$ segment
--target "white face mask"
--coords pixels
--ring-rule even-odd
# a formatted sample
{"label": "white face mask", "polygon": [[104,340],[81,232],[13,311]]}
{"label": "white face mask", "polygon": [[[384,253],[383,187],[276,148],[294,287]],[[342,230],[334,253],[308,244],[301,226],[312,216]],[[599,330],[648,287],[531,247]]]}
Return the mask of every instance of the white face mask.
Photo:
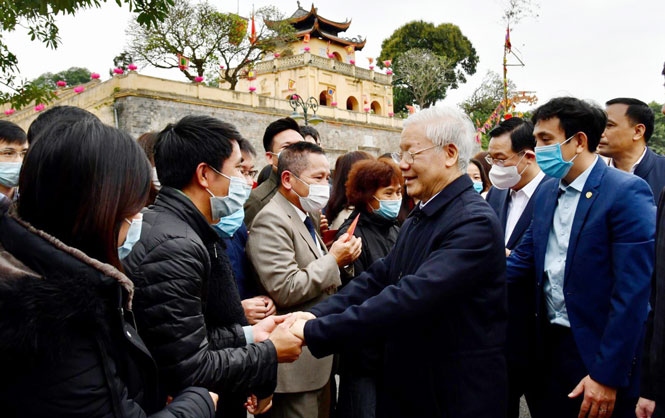
{"label": "white face mask", "polygon": [[330,189],[329,185],[308,184],[293,174],[294,177],[308,186],[309,190],[308,196],[304,197],[301,196],[293,189],[295,193],[299,196],[299,200],[303,210],[306,212],[317,212],[323,209],[327,204],[329,199]]}
{"label": "white face mask", "polygon": [[124,220],[130,224],[129,230],[128,229],[124,243],[118,248],[119,259],[124,259],[131,251],[135,244],[139,241],[142,227],[142,213],[137,218],[129,220],[128,218]]}
{"label": "white face mask", "polygon": [[161,184],[158,177],[156,169],[156,167],[153,167],[152,170],[152,181],[155,188],[159,191],[161,188]]}
{"label": "white face mask", "polygon": [[[489,174],[490,181],[496,188],[501,190],[510,188],[516,185],[521,179],[521,175],[526,169],[526,165],[520,174],[517,169],[517,165],[505,167],[503,167],[496,165],[492,165]],[[524,158],[524,154],[517,164]]]}
{"label": "white face mask", "polygon": [[22,164],[22,162],[0,162],[0,184],[6,187],[12,188],[17,186],[19,181],[19,176]]}

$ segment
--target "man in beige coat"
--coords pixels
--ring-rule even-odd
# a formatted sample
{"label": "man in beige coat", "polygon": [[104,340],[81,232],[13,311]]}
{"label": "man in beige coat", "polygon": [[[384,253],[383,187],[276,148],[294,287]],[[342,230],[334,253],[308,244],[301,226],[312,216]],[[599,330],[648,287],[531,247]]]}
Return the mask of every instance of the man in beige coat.
{"label": "man in beige coat", "polygon": [[[336,292],[337,287],[341,285],[339,268],[351,264],[361,253],[361,240],[345,234],[327,251],[320,236],[315,231],[307,212],[317,213],[327,202],[329,193],[328,181],[330,174],[329,162],[320,146],[306,142],[299,142],[289,146],[280,154],[278,166],[279,191],[254,219],[246,248],[246,252],[258,276],[260,283],[275,303],[279,314],[305,310]],[[332,356],[316,360],[304,346],[302,354],[295,363],[278,366],[278,382],[273,401],[272,417],[327,417],[329,412],[327,407],[328,385],[331,373]]]}

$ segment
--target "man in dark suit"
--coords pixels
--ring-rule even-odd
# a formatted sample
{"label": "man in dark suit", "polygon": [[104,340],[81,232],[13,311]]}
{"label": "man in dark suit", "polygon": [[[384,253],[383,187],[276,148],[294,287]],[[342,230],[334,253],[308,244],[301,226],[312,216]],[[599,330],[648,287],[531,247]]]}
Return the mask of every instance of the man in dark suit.
{"label": "man in dark suit", "polygon": [[[493,185],[485,198],[497,214],[503,229],[507,257],[518,244],[531,222],[533,211],[533,196],[539,192],[546,177],[536,163],[534,148],[536,143],[533,133],[533,124],[517,116],[503,121],[489,132],[490,140],[486,160],[492,165],[488,175]],[[518,418],[520,413],[520,399],[523,394],[530,402],[529,383],[529,346],[533,315],[529,315],[532,310],[533,288],[508,285],[508,306],[509,316],[506,349],[509,382],[508,411],[508,418]],[[547,178],[550,182],[555,180]]]}
{"label": "man in dark suit", "polygon": [[400,143],[401,151],[392,157],[399,162],[409,195],[420,202],[403,225],[392,251],[347,285],[337,294],[311,308],[292,328],[293,332],[304,339],[312,353],[319,357],[360,345],[385,341],[381,376],[377,390],[377,417],[412,417],[499,418],[505,416],[507,390],[504,349],[506,322],[505,255],[502,231],[495,213],[475,190],[465,170],[474,150],[474,128],[468,117],[457,110],[438,106],[419,111],[405,121]]}
{"label": "man in dark suit", "polygon": [[534,418],[547,417],[633,417],[639,389],[639,364],[648,306],[649,287],[654,255],[655,207],[649,185],[640,178],[609,167],[594,153],[606,124],[606,115],[600,108],[574,98],[555,98],[537,109],[533,115],[537,162],[546,175],[560,178],[560,182],[548,182],[534,199],[534,220],[520,243],[507,260],[507,277],[510,282],[536,283],[535,314],[537,321],[536,351],[539,381],[535,386]]}
{"label": "man in dark suit", "polygon": [[[661,189],[659,198],[657,220],[657,232],[656,253],[654,271],[652,278],[652,289],[650,301],[651,309],[647,323],[647,331],[642,370],[642,378],[640,392],[640,398],[636,407],[636,418],[665,418],[665,189]],[[665,77],[665,63],[661,74]],[[661,110],[665,116],[665,104]]]}
{"label": "man in dark suit", "polygon": [[298,123],[290,117],[275,120],[267,127],[263,137],[263,143],[265,151],[265,155],[268,165],[271,169],[268,179],[260,183],[259,186],[252,190],[250,195],[244,206],[245,216],[244,222],[249,229],[253,221],[258,212],[268,203],[277,192],[280,182],[277,173],[278,155],[289,145],[303,140]]}
{"label": "man in dark suit", "polygon": [[654,153],[647,145],[654,130],[654,113],[646,103],[633,98],[616,98],[606,102],[607,124],[598,146],[598,153],[609,158],[609,166],[634,174],[644,179],[650,186],[655,197],[659,196],[660,191],[665,187],[665,157]]}

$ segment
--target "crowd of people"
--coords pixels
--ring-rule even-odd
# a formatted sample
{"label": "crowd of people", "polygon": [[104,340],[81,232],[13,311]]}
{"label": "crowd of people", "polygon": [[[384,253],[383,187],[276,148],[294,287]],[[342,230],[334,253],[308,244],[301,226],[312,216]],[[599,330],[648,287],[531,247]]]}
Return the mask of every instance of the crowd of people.
{"label": "crowd of people", "polygon": [[522,396],[533,418],[665,417],[665,159],[647,146],[654,129],[654,114],[646,104],[630,97],[607,100],[605,108],[571,97],[559,97],[537,107],[530,120],[512,116],[491,129],[488,151],[478,155],[473,124],[460,110],[439,106],[423,109],[405,119],[398,151],[376,157],[356,150],[338,158],[333,173],[318,131],[286,117],[270,123],[263,137],[266,165],[259,176],[259,154],[233,124],[208,116],[190,115],[135,140],[78,107],[56,106],[40,114],[26,132],[9,121],[0,121],[0,401],[4,416],[49,417],[245,417],[248,413],[270,418],[320,417],[357,418],[389,417],[518,418]]}

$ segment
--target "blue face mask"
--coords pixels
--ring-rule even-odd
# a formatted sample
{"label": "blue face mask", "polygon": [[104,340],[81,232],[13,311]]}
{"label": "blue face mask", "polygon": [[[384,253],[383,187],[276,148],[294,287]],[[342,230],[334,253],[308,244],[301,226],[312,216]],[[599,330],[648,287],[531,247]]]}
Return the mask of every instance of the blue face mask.
{"label": "blue face mask", "polygon": [[118,248],[118,255],[121,260],[125,258],[131,251],[134,245],[139,241],[141,232],[142,224],[142,214],[139,218],[130,220],[126,219],[124,220],[130,224],[124,243]]}
{"label": "blue face mask", "polygon": [[212,169],[217,173],[226,178],[229,179],[230,183],[227,196],[215,196],[210,190],[206,189],[211,196],[210,200],[211,208],[211,216],[213,220],[221,219],[235,213],[236,212],[243,207],[251,192],[252,188],[247,184],[245,180],[239,177],[230,177]]}
{"label": "blue face mask", "polygon": [[573,164],[574,159],[577,157],[577,153],[570,161],[565,161],[562,155],[561,146],[572,139],[576,135],[573,135],[561,143],[554,144],[545,146],[535,147],[536,159],[538,165],[543,172],[549,176],[561,179],[566,176]]}
{"label": "blue face mask", "polygon": [[212,225],[212,226],[221,238],[229,238],[233,236],[243,223],[245,214],[243,207],[241,209],[228,216],[221,218],[217,224]]}
{"label": "blue face mask", "polygon": [[379,203],[379,209],[374,209],[374,213],[384,218],[389,220],[393,220],[397,218],[401,205],[401,200],[381,200],[373,196]]}
{"label": "blue face mask", "polygon": [[473,186],[474,190],[478,193],[480,193],[483,191],[484,187],[482,181],[475,181],[473,182]]}
{"label": "blue face mask", "polygon": [[12,188],[18,185],[19,178],[22,162],[0,162],[0,184],[6,187]]}

